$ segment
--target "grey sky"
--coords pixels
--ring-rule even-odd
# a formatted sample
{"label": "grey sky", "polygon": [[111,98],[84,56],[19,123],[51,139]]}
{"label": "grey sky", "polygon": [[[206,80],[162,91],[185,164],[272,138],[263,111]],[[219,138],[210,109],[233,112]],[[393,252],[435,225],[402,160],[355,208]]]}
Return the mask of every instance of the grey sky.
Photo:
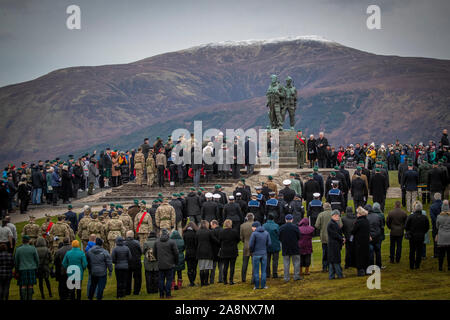
{"label": "grey sky", "polygon": [[[279,37],[305,35],[319,35],[342,44],[362,50],[380,54],[407,56],[417,56],[450,59],[450,0],[280,0],[276,1],[256,0],[87,0],[0,0],[0,86],[30,80],[57,69],[73,66],[127,63],[165,52],[178,50],[205,43],[230,40],[262,39]],[[66,7],[72,4],[81,6],[81,30],[67,30],[66,25]],[[381,30],[368,30],[366,26],[368,4],[378,4],[381,9]]]}

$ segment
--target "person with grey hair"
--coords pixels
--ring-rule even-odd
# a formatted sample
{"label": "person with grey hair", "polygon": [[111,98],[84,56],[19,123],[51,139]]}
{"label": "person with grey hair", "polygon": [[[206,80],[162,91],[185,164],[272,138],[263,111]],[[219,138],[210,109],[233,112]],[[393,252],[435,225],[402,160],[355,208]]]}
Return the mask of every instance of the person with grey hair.
{"label": "person with grey hair", "polygon": [[345,239],[343,234],[342,229],[338,222],[340,221],[340,212],[337,210],[333,210],[331,213],[331,219],[327,226],[328,244],[328,256],[327,258],[329,266],[329,280],[335,279],[336,274],[338,279],[343,278],[342,270],[341,265],[341,251],[342,247],[345,242]]}
{"label": "person with grey hair", "polygon": [[429,221],[427,217],[422,214],[423,207],[421,201],[416,201],[413,206],[414,211],[408,218],[406,222],[405,228],[406,232],[406,237],[410,243],[410,252],[409,256],[410,264],[410,269],[419,269],[421,264],[425,235],[429,230]]}
{"label": "person with grey hair", "polygon": [[[322,271],[327,273],[329,267],[328,258],[328,238],[327,227],[331,219],[331,213],[332,211],[330,203],[327,202],[323,204],[324,211],[319,214],[315,223],[314,227],[318,230],[320,230],[320,238],[322,245]],[[339,219],[339,225],[342,226],[341,220]]]}
{"label": "person with grey hair", "polygon": [[431,200],[433,201],[431,205],[430,206],[430,214],[432,225],[433,248],[434,249],[433,256],[435,258],[439,257],[436,240],[435,242],[437,233],[436,222],[438,216],[440,215],[442,207],[441,193],[438,192],[434,194],[434,198]]}
{"label": "person with grey hair", "polygon": [[450,272],[450,214],[449,201],[445,199],[442,205],[442,209],[440,214],[436,220],[436,224],[437,232],[436,239],[439,255],[439,261],[438,259],[439,267],[439,271],[443,271],[443,264],[445,255],[447,255],[447,267]]}
{"label": "person with grey hair", "polygon": [[132,287],[132,281],[134,278],[133,295],[139,295],[141,289],[142,279],[142,264],[141,260],[142,254],[142,249],[139,241],[134,239],[134,231],[130,230],[126,232],[125,246],[129,248],[131,255],[131,260],[129,261],[128,270],[126,289],[126,295],[130,295]]}
{"label": "person with grey hair", "polygon": [[317,154],[319,168],[325,168],[326,164],[326,148],[328,144],[328,142],[327,138],[324,137],[324,132],[320,132],[319,134],[319,138],[316,143],[317,143],[318,156]]}

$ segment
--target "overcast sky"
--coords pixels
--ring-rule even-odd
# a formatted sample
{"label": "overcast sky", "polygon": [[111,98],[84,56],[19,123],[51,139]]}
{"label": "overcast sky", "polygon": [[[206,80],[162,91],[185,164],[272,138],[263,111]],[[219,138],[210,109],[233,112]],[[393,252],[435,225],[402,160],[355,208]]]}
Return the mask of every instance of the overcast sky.
{"label": "overcast sky", "polygon": [[[351,47],[378,54],[427,57],[450,59],[450,0],[232,0],[38,0],[0,0],[0,86],[30,80],[57,69],[73,66],[127,63],[165,52],[178,50],[205,43],[230,40],[265,39],[269,38],[304,35],[318,35]],[[68,30],[66,26],[66,9],[71,3],[81,7],[81,30]],[[381,30],[369,30],[366,25],[367,14],[366,10],[369,4],[377,4],[381,9]]]}

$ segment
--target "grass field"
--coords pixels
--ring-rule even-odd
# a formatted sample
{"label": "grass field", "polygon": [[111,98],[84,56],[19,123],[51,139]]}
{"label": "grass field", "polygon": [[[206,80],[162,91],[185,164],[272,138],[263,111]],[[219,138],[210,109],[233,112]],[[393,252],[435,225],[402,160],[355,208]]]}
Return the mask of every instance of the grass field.
{"label": "grass field", "polygon": [[[184,287],[180,290],[173,292],[174,299],[184,299],[188,300],[211,299],[224,300],[222,299],[241,300],[276,299],[288,300],[297,299],[353,299],[357,300],[374,299],[450,299],[450,271],[438,272],[437,259],[432,258],[432,244],[427,244],[427,257],[419,270],[410,270],[408,258],[409,250],[409,242],[404,239],[403,244],[402,261],[398,264],[389,264],[389,235],[382,244],[382,261],[386,268],[381,271],[381,289],[368,289],[366,285],[367,277],[357,277],[355,268],[344,270],[344,278],[337,280],[328,280],[328,273],[321,273],[321,259],[322,251],[320,242],[313,242],[313,251],[311,274],[300,281],[292,281],[285,283],[282,278],[283,268],[281,253],[278,273],[281,278],[277,279],[268,279],[269,290],[252,290],[250,270],[248,270],[247,283],[240,283],[242,259],[241,251],[236,263],[235,285],[214,284],[206,287]],[[108,280],[103,299],[115,299],[116,283],[114,275]],[[159,294],[146,294],[144,277],[140,296],[133,295],[123,298],[128,300],[153,299],[159,299]],[[13,279],[10,292],[10,299],[19,299],[18,287]],[[57,299],[57,282],[51,278],[53,294],[53,299]],[[386,212],[392,209],[396,199],[388,199],[386,205]],[[86,299],[87,278],[84,279],[82,288],[83,299]],[[35,286],[34,299],[40,299],[39,288]],[[18,223],[17,227],[19,236],[25,223]],[[183,274],[184,286],[188,281],[185,269]],[[343,262],[345,250],[342,250]],[[385,234],[390,231],[386,227]],[[43,223],[42,218],[38,223]],[[428,213],[428,205],[425,209]],[[242,249],[242,242],[239,248]],[[197,274],[197,284],[199,279]]]}

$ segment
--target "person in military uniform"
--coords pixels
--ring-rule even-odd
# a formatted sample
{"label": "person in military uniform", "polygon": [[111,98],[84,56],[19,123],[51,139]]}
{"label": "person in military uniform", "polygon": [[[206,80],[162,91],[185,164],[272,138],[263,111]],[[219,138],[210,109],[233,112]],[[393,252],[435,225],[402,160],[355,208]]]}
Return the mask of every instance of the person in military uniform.
{"label": "person in military uniform", "polygon": [[128,214],[131,218],[133,222],[135,217],[138,213],[139,213],[141,209],[139,205],[139,200],[137,199],[135,199],[133,200],[134,204],[132,206],[128,207]]}
{"label": "person in military uniform", "polygon": [[83,249],[86,248],[86,247],[88,243],[90,234],[89,234],[88,230],[88,226],[92,219],[90,214],[85,214],[78,224],[78,233],[77,231],[78,236],[81,240],[83,245]]}
{"label": "person in military uniform", "polygon": [[153,156],[153,152],[151,149],[150,154],[149,158],[148,156],[145,163],[147,175],[147,184],[150,188],[151,187],[153,186],[155,182],[156,172],[157,171],[156,168],[155,160]]}
{"label": "person in military uniform", "polygon": [[109,243],[109,246],[110,254],[115,246],[115,241],[117,237],[122,236],[120,237],[125,237],[126,232],[122,221],[120,220],[117,212],[113,212],[112,217],[108,222],[106,225],[105,230],[105,234],[107,235],[107,239]]}
{"label": "person in military uniform", "polygon": [[95,234],[97,238],[102,238],[103,240],[104,234],[104,228],[102,222],[100,222],[98,218],[98,214],[95,212],[92,213],[92,218],[87,227],[87,229],[88,235]]}
{"label": "person in military uniform", "polygon": [[284,98],[284,88],[279,84],[278,79],[276,75],[271,75],[271,83],[266,93],[267,101],[267,107],[269,107],[269,117],[270,121],[271,129],[282,129],[283,125],[283,120],[281,112],[282,103]]}
{"label": "person in military uniform", "polygon": [[51,229],[54,224],[51,220],[51,216],[47,214],[45,214],[46,220],[47,221],[43,223],[41,227],[41,234],[44,239],[46,239],[48,248],[51,248],[52,242],[52,241],[51,237],[48,236]]}
{"label": "person in military uniform", "polygon": [[305,137],[302,135],[302,131],[300,130],[299,129],[295,140],[294,149],[297,154],[297,164],[298,168],[302,169],[306,161],[306,156],[307,144],[306,146],[307,141]]}
{"label": "person in military uniform", "polygon": [[69,239],[71,243],[74,239],[75,241],[75,235],[74,231],[71,227],[71,222],[64,214],[64,218],[63,223],[65,224],[69,227],[68,231],[69,229]]}
{"label": "person in military uniform", "polygon": [[[102,224],[102,231],[103,231],[101,236],[100,239],[105,239],[103,246],[105,250],[110,251],[110,244],[107,240],[107,236],[108,232],[106,230],[107,223],[112,219],[107,215],[97,216],[99,222]],[[115,212],[114,210],[112,214],[117,214],[116,210]]]}
{"label": "person in military uniform", "polygon": [[277,186],[273,181],[273,177],[269,175],[266,184],[269,189],[274,192],[275,192],[276,197],[278,194],[278,190]]}
{"label": "person in military uniform", "polygon": [[36,241],[36,239],[40,236],[41,230],[40,226],[39,225],[35,223],[35,217],[30,215],[29,218],[29,223],[25,225],[22,231],[22,237],[25,235],[29,236],[30,240],[30,245],[34,245]]}
{"label": "person in military uniform", "polygon": [[289,75],[286,79],[286,85],[284,88],[284,102],[282,106],[282,109],[281,114],[283,123],[284,123],[286,115],[286,110],[289,114],[290,120],[290,130],[294,130],[295,120],[295,114],[297,103],[297,91],[295,87],[294,87],[292,83],[292,79]]}
{"label": "person in military uniform", "polygon": [[138,151],[135,155],[134,160],[134,166],[136,173],[136,184],[140,186],[144,185],[143,184],[144,172],[145,159],[141,146],[140,148],[139,146]]}
{"label": "person in military uniform", "polygon": [[165,229],[170,230],[170,231],[175,229],[176,223],[176,214],[175,210],[168,202],[168,198],[164,197],[162,204],[160,205],[156,211],[155,215],[156,225],[159,230]]}
{"label": "person in military uniform", "polygon": [[136,216],[134,220],[135,232],[137,235],[139,239],[142,249],[144,243],[147,239],[148,235],[152,230],[153,232],[153,224],[151,216],[147,211],[144,204],[142,207],[142,211],[139,212]]}
{"label": "person in military uniform", "polygon": [[64,215],[59,215],[57,218],[58,220],[52,227],[50,230],[49,235],[53,242],[52,251],[52,253],[55,253],[58,249],[59,243],[63,241],[64,238],[70,238],[70,228],[64,221]]}
{"label": "person in military uniform", "polygon": [[121,220],[124,226],[126,232],[132,230],[130,231],[134,231],[133,222],[132,218],[130,216],[127,211],[128,210],[124,210],[122,214],[119,215],[119,220]]}

